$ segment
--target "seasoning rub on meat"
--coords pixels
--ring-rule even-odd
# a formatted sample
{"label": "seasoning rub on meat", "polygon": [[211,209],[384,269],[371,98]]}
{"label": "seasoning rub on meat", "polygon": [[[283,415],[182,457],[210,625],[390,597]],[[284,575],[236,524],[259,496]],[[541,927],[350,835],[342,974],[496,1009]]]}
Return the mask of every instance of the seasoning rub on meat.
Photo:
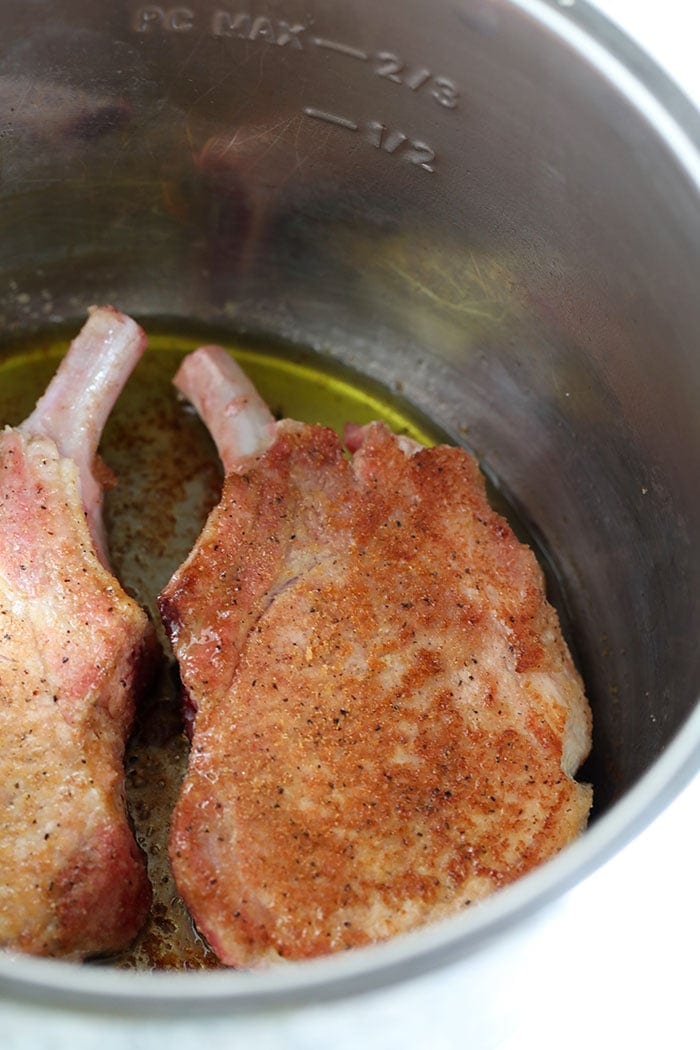
{"label": "seasoning rub on meat", "polygon": [[123,948],[136,936],[148,910],[150,894],[143,858],[134,840],[125,809],[122,759],[138,693],[154,653],[155,636],[144,612],[127,596],[109,571],[101,515],[101,467],[95,459],[99,437],[114,402],[145,347],[145,335],[133,321],[109,307],[94,308],[33,413],[20,426],[0,431],[0,840],[0,948],[76,959]]}
{"label": "seasoning rub on meat", "polygon": [[285,420],[275,423],[252,386],[224,350],[208,347],[186,357],[175,383],[194,404],[216,440],[226,473],[221,501],[211,514],[194,549],[160,596],[161,610],[177,656],[193,728],[191,756],[171,831],[171,857],[177,884],[199,927],[224,963],[247,967],[315,956],[373,942],[463,909],[554,855],[584,828],[591,803],[591,789],[572,779],[590,747],[590,711],[534,557],[488,504],[475,459],[457,447],[424,448],[375,423],[346,429],[345,450],[332,430]]}

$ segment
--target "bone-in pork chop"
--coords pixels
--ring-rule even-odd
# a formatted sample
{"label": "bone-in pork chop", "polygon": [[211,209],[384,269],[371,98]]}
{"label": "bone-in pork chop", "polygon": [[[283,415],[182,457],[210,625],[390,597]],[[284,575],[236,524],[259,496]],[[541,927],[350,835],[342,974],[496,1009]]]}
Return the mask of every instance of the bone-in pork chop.
{"label": "bone-in pork chop", "polygon": [[191,554],[162,593],[160,606],[177,655],[193,723],[192,754],[171,830],[171,857],[177,884],[199,927],[224,963],[246,967],[308,957],[373,942],[462,909],[549,859],[584,828],[592,791],[571,779],[590,746],[590,711],[534,557],[488,504],[475,459],[456,447],[423,448],[376,423],[346,430],[349,459],[332,430],[286,420],[275,424],[246,378],[223,349],[203,348],[185,360],[175,382],[197,408],[213,434],[227,472],[222,495]]}
{"label": "bone-in pork chop", "polygon": [[154,635],[143,612],[109,572],[100,512],[101,488],[95,457],[101,430],[117,396],[145,347],[145,335],[132,320],[107,307],[94,309],[33,413],[21,426],[0,431],[0,879],[0,946],[34,954],[75,958],[122,949],[134,938],[147,913],[150,895],[143,858],[134,841],[125,810],[122,754],[134,711],[134,699],[153,655]]}

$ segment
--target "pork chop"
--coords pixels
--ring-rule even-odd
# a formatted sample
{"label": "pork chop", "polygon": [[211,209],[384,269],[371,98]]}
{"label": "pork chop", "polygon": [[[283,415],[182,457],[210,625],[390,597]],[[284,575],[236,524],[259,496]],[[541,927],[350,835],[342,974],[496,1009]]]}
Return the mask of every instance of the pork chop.
{"label": "pork chop", "polygon": [[377,941],[463,909],[552,856],[583,830],[591,803],[591,789],[571,779],[590,747],[591,714],[534,556],[489,506],[477,463],[466,451],[452,447],[424,448],[377,423],[347,429],[348,458],[337,435],[326,428],[273,418],[231,358],[220,348],[202,348],[185,360],[175,381],[210,427],[227,472],[219,505],[213,510],[194,549],[160,596],[161,610],[177,656],[194,725],[189,766],[171,829],[171,858],[177,885],[199,927],[224,963],[246,967],[315,956]]}
{"label": "pork chop", "polygon": [[117,396],[145,347],[144,333],[132,320],[107,307],[93,310],[33,413],[18,427],[0,432],[0,819],[0,947],[41,955],[76,958],[123,949],[135,936],[149,908],[150,894],[143,858],[132,836],[125,808],[122,756],[134,713],[134,701],[154,654],[155,636],[144,612],[122,589],[109,570],[101,518],[101,473],[95,458],[101,430]]}

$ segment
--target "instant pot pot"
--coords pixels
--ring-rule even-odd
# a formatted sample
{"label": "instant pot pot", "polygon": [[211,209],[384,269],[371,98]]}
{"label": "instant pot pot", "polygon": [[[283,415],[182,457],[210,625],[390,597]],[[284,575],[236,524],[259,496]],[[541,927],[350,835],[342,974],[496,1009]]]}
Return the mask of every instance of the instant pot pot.
{"label": "instant pot pot", "polygon": [[543,553],[595,715],[593,756],[584,772],[595,788],[594,817],[586,834],[546,866],[461,916],[377,947],[263,973],[147,973],[0,954],[0,1010],[16,1034],[41,1022],[52,1038],[118,1040],[118,1016],[134,1046],[170,1028],[169,1038],[194,1038],[203,1025],[214,1048],[235,1037],[275,1045],[320,1045],[338,1023],[362,1023],[370,1046],[435,1036],[449,1011],[466,1045],[498,1045],[533,1001],[532,961],[542,943],[577,953],[551,931],[585,878],[636,837],[700,768],[699,631],[700,322],[700,121],[697,111],[649,60],[587,4],[541,0],[347,0],[194,0],[183,4],[70,0],[8,0],[1,6],[0,301],[3,357],[35,334],[82,318],[89,303],[110,301],[148,325],[197,325],[312,351],[395,393],[474,453]]}

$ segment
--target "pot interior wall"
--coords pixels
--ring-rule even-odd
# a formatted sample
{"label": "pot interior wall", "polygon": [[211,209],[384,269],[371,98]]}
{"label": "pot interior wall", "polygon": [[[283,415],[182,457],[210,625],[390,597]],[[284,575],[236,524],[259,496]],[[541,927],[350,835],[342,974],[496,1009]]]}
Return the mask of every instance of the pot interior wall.
{"label": "pot interior wall", "polygon": [[601,73],[522,7],[499,0],[381,5],[364,0],[342,5],[290,0],[250,11],[206,1],[182,7],[50,0],[40,5],[11,1],[2,8],[0,254],[4,354],[31,332],[81,317],[92,301],[110,301],[141,318],[200,323],[320,350],[401,393],[453,437],[474,449],[554,563],[575,648],[594,708],[595,740],[589,775],[595,782],[598,813],[615,801],[659,755],[690,713],[700,682],[697,654],[700,559],[694,539],[700,532],[699,304],[697,282],[700,235],[697,190],[652,126]]}

